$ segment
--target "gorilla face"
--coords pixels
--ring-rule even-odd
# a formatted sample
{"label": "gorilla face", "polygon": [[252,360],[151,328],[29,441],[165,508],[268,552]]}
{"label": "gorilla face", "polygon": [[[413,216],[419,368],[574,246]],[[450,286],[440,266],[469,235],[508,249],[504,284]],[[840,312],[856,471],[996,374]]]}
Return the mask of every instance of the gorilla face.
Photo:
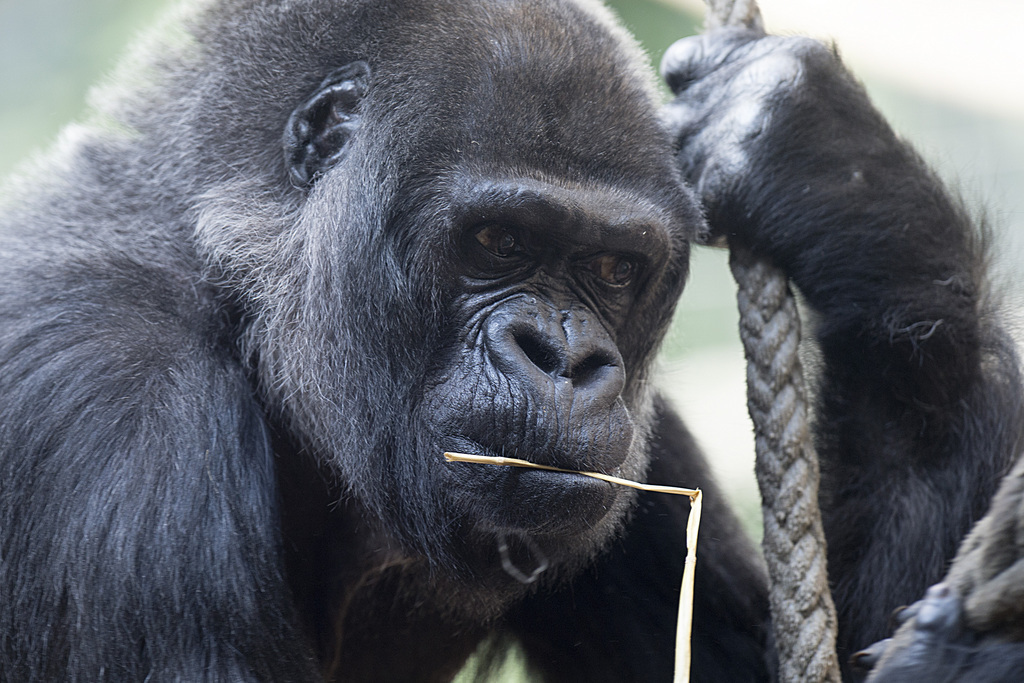
{"label": "gorilla face", "polygon": [[[628,368],[617,343],[631,319],[630,312],[646,294],[646,280],[662,276],[671,244],[665,218],[600,193],[584,193],[522,177],[513,181],[482,183],[459,224],[456,268],[461,285],[453,304],[454,335],[438,369],[427,378],[424,401],[439,443],[447,450],[516,457],[559,467],[636,475],[642,470],[644,453],[633,447],[638,400],[635,384],[637,368]],[[619,492],[608,485],[585,477],[556,475],[549,472],[452,467],[452,484],[479,522],[532,534],[577,534],[594,526],[613,508]]]}
{"label": "gorilla face", "polygon": [[[542,119],[522,121],[505,116],[485,121],[472,140],[521,139],[512,157],[467,160],[439,175],[452,178],[444,239],[449,248],[438,260],[448,274],[439,300],[443,332],[428,350],[427,371],[419,381],[417,458],[438,460],[432,483],[448,511],[475,533],[527,534],[558,562],[587,555],[617,527],[633,494],[590,478],[542,471],[439,463],[443,451],[509,456],[567,469],[592,470],[643,479],[646,465],[646,395],[641,385],[654,341],[661,337],[685,276],[686,231],[699,223],[691,206],[679,207],[679,185],[669,187],[674,176],[656,167],[636,170],[637,150],[652,147],[661,133],[653,126],[615,151],[620,169],[597,157],[577,159],[573,170],[551,169],[552,162],[561,162],[557,144],[532,152],[529,140],[538,137]],[[580,136],[609,141],[618,135],[616,119],[597,110]],[[588,105],[568,101],[559,108],[562,116]],[[524,165],[517,160],[530,153],[536,161]],[[471,153],[477,145],[454,142]]]}
{"label": "gorilla face", "polygon": [[678,178],[640,54],[597,5],[527,1],[478,8],[468,3],[457,14],[412,3],[396,16],[362,18],[343,43],[364,46],[324,71],[291,109],[284,136],[287,173],[300,198],[275,247],[291,264],[271,268],[286,280],[258,301],[268,313],[254,317],[250,335],[269,397],[308,445],[338,471],[347,489],[406,551],[454,567],[494,562],[466,549],[493,548],[495,534],[527,535],[555,562],[583,560],[616,529],[632,496],[601,482],[573,475],[445,463],[443,451],[512,456],[544,464],[644,478],[648,421],[644,375],[685,279],[689,241],[703,225],[694,201]]}

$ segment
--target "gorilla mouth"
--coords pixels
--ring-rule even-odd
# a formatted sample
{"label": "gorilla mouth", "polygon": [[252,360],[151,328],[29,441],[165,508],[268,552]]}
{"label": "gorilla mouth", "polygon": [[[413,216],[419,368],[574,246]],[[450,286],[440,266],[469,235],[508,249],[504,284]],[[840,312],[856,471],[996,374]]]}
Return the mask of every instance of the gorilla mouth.
{"label": "gorilla mouth", "polygon": [[[456,462],[449,465],[458,475],[458,496],[477,522],[494,530],[523,532],[541,535],[573,535],[592,528],[614,509],[617,498],[625,494],[612,484],[575,473],[513,467],[483,466]],[[449,450],[491,456],[522,457],[519,453],[501,454],[464,439],[458,439],[458,447]],[[537,458],[522,458],[537,463]]]}

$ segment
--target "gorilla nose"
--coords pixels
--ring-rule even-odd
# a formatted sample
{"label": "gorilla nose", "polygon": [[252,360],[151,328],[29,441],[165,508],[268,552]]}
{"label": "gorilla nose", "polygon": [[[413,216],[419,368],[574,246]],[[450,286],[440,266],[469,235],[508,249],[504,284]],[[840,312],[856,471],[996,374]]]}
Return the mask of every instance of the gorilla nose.
{"label": "gorilla nose", "polygon": [[614,374],[620,365],[617,355],[612,351],[587,343],[581,348],[575,348],[557,338],[530,327],[512,330],[512,341],[519,350],[512,350],[526,358],[519,361],[531,365],[546,375],[553,377],[562,377],[570,380],[575,387],[598,383],[609,374]]}
{"label": "gorilla nose", "polygon": [[531,307],[506,312],[491,317],[488,327],[488,349],[492,360],[503,374],[533,387],[555,384],[556,391],[572,390],[576,399],[590,400],[602,404],[613,402],[621,393],[625,379],[621,356],[604,327],[584,311],[572,310],[564,311]]}

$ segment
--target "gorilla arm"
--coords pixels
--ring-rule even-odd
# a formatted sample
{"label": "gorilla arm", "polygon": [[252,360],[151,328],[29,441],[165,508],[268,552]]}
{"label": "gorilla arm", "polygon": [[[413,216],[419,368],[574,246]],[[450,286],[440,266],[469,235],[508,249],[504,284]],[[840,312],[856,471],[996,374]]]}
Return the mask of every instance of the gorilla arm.
{"label": "gorilla arm", "polygon": [[180,263],[168,268],[107,255],[78,256],[78,263],[59,263],[54,254],[42,259],[38,248],[13,259],[25,272],[8,271],[7,292],[2,307],[0,437],[8,451],[2,470],[4,506],[0,507],[0,605],[0,630],[8,640],[0,656],[0,677],[4,681],[146,679],[203,681],[318,680],[309,650],[302,640],[279,566],[275,483],[267,429],[241,369],[217,335],[218,315],[203,292],[183,296]]}
{"label": "gorilla arm", "polygon": [[665,112],[677,138],[680,166],[705,203],[713,231],[779,265],[798,287],[815,316],[814,337],[822,353],[816,436],[822,471],[821,501],[829,547],[829,572],[840,619],[840,660],[883,635],[889,611],[913,599],[941,576],[961,537],[984,509],[998,481],[1021,446],[1022,424],[1020,383],[1013,346],[995,322],[986,284],[984,235],[917,156],[897,138],[832,51],[809,39],[758,37],[743,31],[721,31],[677,43],[664,60],[665,75],[678,97]]}

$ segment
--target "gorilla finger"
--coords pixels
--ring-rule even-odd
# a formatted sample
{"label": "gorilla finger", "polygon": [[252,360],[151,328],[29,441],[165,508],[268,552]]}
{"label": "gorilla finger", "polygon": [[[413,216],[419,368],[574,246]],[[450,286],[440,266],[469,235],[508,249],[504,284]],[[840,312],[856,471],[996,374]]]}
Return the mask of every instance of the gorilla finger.
{"label": "gorilla finger", "polygon": [[938,631],[946,633],[955,631],[961,623],[962,611],[962,604],[959,594],[950,584],[944,582],[931,586],[926,592],[925,598],[921,602],[916,617],[916,626],[919,630]]}
{"label": "gorilla finger", "polygon": [[724,28],[707,33],[678,40],[667,50],[661,62],[660,69],[663,78],[673,93],[677,95],[685,90],[693,83],[706,77],[728,62],[737,48],[754,41],[761,37],[760,33],[746,29]]}
{"label": "gorilla finger", "polygon": [[920,604],[919,602],[911,605],[903,605],[894,609],[890,615],[888,625],[889,630],[894,631],[912,618],[916,616]]}
{"label": "gorilla finger", "polygon": [[673,93],[677,95],[688,87],[690,83],[699,79],[698,74],[702,72],[701,66],[704,60],[704,36],[699,35],[685,38],[678,40],[669,47],[662,59],[660,66],[660,72],[666,83]]}
{"label": "gorilla finger", "polygon": [[850,666],[852,671],[860,676],[864,676],[871,672],[878,663],[883,657],[892,641],[891,637],[877,642],[866,648],[853,654],[850,659]]}

